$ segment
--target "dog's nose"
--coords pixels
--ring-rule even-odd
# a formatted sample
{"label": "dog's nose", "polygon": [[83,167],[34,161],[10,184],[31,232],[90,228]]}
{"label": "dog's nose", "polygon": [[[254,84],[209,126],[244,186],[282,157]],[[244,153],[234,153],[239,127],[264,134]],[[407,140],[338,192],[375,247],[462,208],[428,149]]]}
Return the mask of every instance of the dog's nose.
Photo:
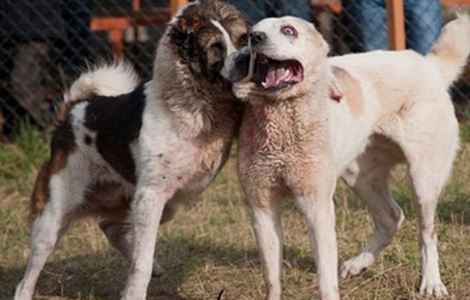
{"label": "dog's nose", "polygon": [[250,39],[251,45],[255,46],[258,45],[263,42],[267,39],[267,37],[266,33],[259,31],[255,31],[250,34]]}

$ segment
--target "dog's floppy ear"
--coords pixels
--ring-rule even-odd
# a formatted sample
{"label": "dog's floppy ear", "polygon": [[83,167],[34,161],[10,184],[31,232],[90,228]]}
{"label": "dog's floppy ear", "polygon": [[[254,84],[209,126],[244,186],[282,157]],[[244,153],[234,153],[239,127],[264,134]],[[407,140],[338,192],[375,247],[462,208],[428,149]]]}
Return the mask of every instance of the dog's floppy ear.
{"label": "dog's floppy ear", "polygon": [[197,31],[203,26],[205,19],[201,15],[196,12],[185,11],[185,13],[178,18],[169,33],[171,43],[174,45],[177,52],[180,57],[182,62],[190,66],[192,70],[198,73],[200,72],[201,68],[198,61],[199,49],[196,38]]}

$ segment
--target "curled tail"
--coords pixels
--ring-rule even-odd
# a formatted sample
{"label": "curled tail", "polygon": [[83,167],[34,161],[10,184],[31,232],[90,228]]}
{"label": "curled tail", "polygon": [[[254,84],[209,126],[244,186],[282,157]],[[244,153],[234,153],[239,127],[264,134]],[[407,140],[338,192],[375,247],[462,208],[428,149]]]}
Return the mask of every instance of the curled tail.
{"label": "curled tail", "polygon": [[81,74],[71,85],[68,91],[64,93],[63,100],[64,100],[60,108],[58,119],[63,120],[66,116],[67,112],[74,102],[86,99],[92,95],[108,96],[109,97],[116,96],[131,92],[138,85],[140,80],[132,65],[122,60],[119,60],[112,63],[108,63],[102,64],[92,67],[87,71]]}
{"label": "curled tail", "polygon": [[450,22],[444,27],[438,40],[425,57],[432,60],[440,72],[444,81],[448,85],[457,80],[466,64],[468,56],[470,52],[470,19],[468,14],[458,15],[457,19]]}
{"label": "curled tail", "polygon": [[108,64],[102,64],[91,68],[86,72],[82,73],[71,85],[69,90],[64,95],[64,102],[74,102],[85,98],[93,94],[95,95],[108,96],[116,96],[130,92],[139,84],[139,78],[131,64],[124,62],[123,60]]}

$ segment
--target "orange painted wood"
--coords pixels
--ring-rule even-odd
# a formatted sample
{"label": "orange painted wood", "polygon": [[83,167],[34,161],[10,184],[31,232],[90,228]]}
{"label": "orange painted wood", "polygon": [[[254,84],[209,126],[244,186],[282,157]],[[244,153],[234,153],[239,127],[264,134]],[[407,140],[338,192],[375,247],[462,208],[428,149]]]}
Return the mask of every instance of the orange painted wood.
{"label": "orange painted wood", "polygon": [[157,8],[148,13],[134,13],[127,16],[92,16],[90,23],[90,29],[93,31],[107,31],[118,28],[123,29],[137,25],[161,25],[169,20],[169,12],[167,8]]}
{"label": "orange painted wood", "polygon": [[128,16],[95,16],[91,18],[90,25],[90,31],[107,31],[109,37],[113,52],[115,55],[120,56],[123,54],[124,45],[123,36],[124,36],[123,31],[128,28],[140,25],[142,26],[155,25],[163,25],[168,21],[170,17],[168,8],[157,8],[148,13],[139,12],[133,13]]}
{"label": "orange painted wood", "polygon": [[135,12],[140,11],[141,7],[141,1],[139,0],[132,0],[132,10]]}
{"label": "orange painted wood", "polygon": [[441,0],[441,4],[442,4],[446,6],[470,6],[470,0]]}
{"label": "orange painted wood", "polygon": [[388,45],[390,50],[400,50],[405,49],[406,45],[405,24],[404,11],[403,0],[386,0],[387,13],[388,33]]}
{"label": "orange painted wood", "polygon": [[109,38],[111,42],[112,49],[114,54],[118,56],[122,56],[124,51],[123,42],[123,31],[120,29],[113,29],[109,31]]}
{"label": "orange painted wood", "polygon": [[90,27],[91,31],[107,31],[115,29],[124,29],[128,27],[130,27],[131,21],[130,23],[130,18],[125,16],[112,16],[108,17],[92,17],[90,23]]}
{"label": "orange painted wood", "polygon": [[177,12],[179,8],[188,3],[188,0],[170,0],[170,13],[172,16]]}

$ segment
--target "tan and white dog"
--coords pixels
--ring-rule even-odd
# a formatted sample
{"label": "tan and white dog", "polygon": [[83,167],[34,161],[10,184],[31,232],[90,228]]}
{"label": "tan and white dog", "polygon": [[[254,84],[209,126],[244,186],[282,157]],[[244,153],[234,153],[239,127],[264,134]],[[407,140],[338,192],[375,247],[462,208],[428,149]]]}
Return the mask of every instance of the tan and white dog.
{"label": "tan and white dog", "polygon": [[230,83],[223,77],[237,48],[246,44],[249,27],[241,13],[232,6],[215,0],[200,0],[183,7],[169,24],[158,46],[152,79],[143,86],[131,67],[121,63],[96,68],[80,76],[67,93],[60,123],[53,134],[50,158],[39,172],[31,199],[31,207],[34,220],[31,236],[32,250],[24,277],[16,288],[15,300],[32,299],[38,277],[48,257],[72,220],[91,214],[99,217],[99,225],[112,246],[119,250],[131,263],[130,274],[122,299],[145,299],[152,268],[158,273],[158,265],[152,262],[159,224],[171,220],[180,201],[198,194],[212,181],[227,159],[232,139],[238,129],[241,110],[231,90]]}
{"label": "tan and white dog", "polygon": [[[247,102],[242,123],[239,144],[239,176],[254,215],[254,226],[261,257],[267,291],[266,299],[280,299],[283,237],[280,220],[280,203],[285,196],[293,197],[298,208],[305,216],[316,263],[321,299],[338,299],[337,256],[333,195],[339,175],[364,200],[371,212],[375,225],[373,236],[361,253],[344,263],[341,268],[342,277],[356,274],[373,263],[375,257],[391,240],[403,221],[403,212],[391,195],[388,182],[391,168],[401,162],[408,166],[409,178],[415,195],[414,202],[419,222],[419,242],[422,259],[422,282],[419,292],[439,296],[448,294],[441,280],[438,263],[437,240],[434,218],[439,196],[448,178],[459,143],[457,122],[447,88],[458,76],[466,62],[470,49],[470,22],[468,16],[462,16],[445,27],[439,40],[426,56],[410,51],[378,51],[327,58],[328,45],[312,24],[293,17],[273,18],[263,20],[254,26],[250,38],[254,70],[252,80],[234,85],[235,95]],[[341,94],[332,93],[332,87]]]}

